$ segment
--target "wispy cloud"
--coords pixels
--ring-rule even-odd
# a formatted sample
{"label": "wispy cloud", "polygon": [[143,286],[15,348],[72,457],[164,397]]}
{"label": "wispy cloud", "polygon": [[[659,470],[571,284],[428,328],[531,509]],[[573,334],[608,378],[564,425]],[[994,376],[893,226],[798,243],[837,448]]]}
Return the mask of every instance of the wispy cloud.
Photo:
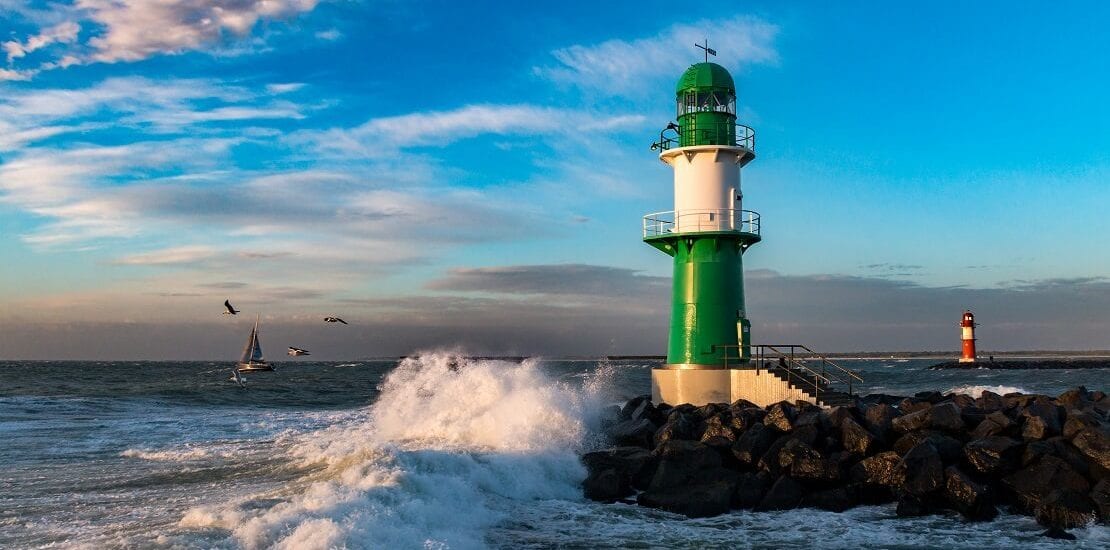
{"label": "wispy cloud", "polygon": [[564,264],[560,265],[526,265],[478,268],[459,268],[451,270],[445,277],[433,280],[426,285],[427,289],[503,294],[612,297],[617,296],[643,296],[669,292],[669,279],[663,277],[645,276],[632,269],[584,264]]}
{"label": "wispy cloud", "polygon": [[656,83],[661,78],[673,78],[698,58],[692,45],[708,37],[711,46],[719,52],[722,59],[737,65],[776,62],[779,57],[772,43],[779,31],[777,26],[755,17],[741,16],[720,20],[704,20],[696,23],[675,25],[654,36],[630,40],[615,39],[592,45],[576,45],[552,51],[557,63],[553,65],[534,67],[534,73],[557,82],[614,95],[635,95],[656,89]]}
{"label": "wispy cloud", "polygon": [[212,247],[201,245],[179,246],[147,253],[130,255],[118,259],[114,262],[121,265],[170,265],[189,264],[212,257],[216,252]]}
{"label": "wispy cloud", "polygon": [[9,62],[16,59],[55,43],[69,44],[76,41],[80,30],[80,25],[71,21],[67,21],[42,30],[39,34],[28,38],[24,43],[17,40],[6,41],[1,45]]}

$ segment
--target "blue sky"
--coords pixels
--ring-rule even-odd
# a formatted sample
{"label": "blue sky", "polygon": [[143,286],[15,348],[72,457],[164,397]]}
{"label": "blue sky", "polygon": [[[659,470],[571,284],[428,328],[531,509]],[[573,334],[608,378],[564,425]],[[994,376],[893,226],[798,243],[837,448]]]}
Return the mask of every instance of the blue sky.
{"label": "blue sky", "polygon": [[[738,83],[741,120],[756,129],[758,158],[744,169],[745,207],[762,213],[764,241],[745,256],[755,332],[842,350],[949,347],[960,308],[970,306],[995,325],[994,349],[1109,348],[1110,314],[1098,312],[1110,299],[1107,208],[1110,204],[1110,74],[1106,70],[1108,7],[1101,3],[945,2],[911,6],[889,3],[751,2],[674,10],[675,3],[557,3],[509,8],[500,3],[213,0],[0,2],[0,357],[218,357],[243,331],[218,313],[221,300],[231,296],[248,313],[263,313],[281,347],[307,341],[336,357],[401,353],[442,344],[493,352],[572,354],[657,352],[665,338],[669,259],[639,241],[640,216],[672,207],[671,173],[647,147],[673,115],[673,82],[701,54],[692,43],[706,36]],[[346,336],[316,326],[319,316],[339,313],[357,321]],[[820,303],[794,304],[796,284],[816,290]],[[184,336],[159,339],[168,325]],[[890,331],[877,343],[868,333]]]}

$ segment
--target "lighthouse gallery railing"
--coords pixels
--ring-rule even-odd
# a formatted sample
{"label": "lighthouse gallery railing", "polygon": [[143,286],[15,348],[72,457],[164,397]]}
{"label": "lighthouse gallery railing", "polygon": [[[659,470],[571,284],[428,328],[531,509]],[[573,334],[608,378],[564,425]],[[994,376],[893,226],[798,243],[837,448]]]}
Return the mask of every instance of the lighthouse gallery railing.
{"label": "lighthouse gallery railing", "polygon": [[698,124],[694,120],[685,125],[684,134],[679,134],[677,130],[673,128],[664,129],[660,134],[659,140],[652,144],[651,150],[665,151],[675,147],[680,147],[704,144],[713,144],[743,147],[751,151],[755,152],[755,131],[750,127],[737,123],[704,123]]}
{"label": "lighthouse gallery railing", "polygon": [[756,234],[760,234],[760,215],[755,211],[735,209],[691,209],[687,210],[659,212],[645,215],[643,219],[643,238],[679,233],[721,231],[735,231]]}

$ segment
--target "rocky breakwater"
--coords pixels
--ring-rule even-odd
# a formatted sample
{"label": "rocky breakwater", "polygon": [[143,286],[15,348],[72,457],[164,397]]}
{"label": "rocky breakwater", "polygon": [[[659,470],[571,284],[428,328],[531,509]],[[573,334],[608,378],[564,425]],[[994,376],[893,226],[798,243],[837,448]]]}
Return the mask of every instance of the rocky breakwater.
{"label": "rocky breakwater", "polygon": [[783,402],[762,408],[746,401],[697,407],[654,405],[646,395],[611,410],[605,428],[615,447],[585,454],[582,459],[589,471],[583,488],[587,498],[606,502],[623,501],[695,517],[713,516],[737,509],[764,511],[808,507],[840,512],[858,505],[896,502],[900,517],[955,512],[972,521],[992,520],[1001,508],[1031,515],[1048,528],[1046,535],[1068,537],[1067,529],[1110,518],[1110,396],[1077,387],[1058,396],[983,393],[980,397],[929,392],[906,398],[880,395],[867,396],[854,405],[825,409],[802,402]]}

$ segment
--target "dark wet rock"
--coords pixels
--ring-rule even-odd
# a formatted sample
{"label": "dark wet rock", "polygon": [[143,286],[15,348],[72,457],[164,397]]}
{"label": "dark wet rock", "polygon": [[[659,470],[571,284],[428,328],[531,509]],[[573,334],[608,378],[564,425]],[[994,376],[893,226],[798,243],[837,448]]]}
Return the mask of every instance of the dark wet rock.
{"label": "dark wet rock", "polygon": [[1095,505],[1099,513],[1100,518],[1103,523],[1110,523],[1110,478],[1103,478],[1093,487],[1089,495],[1090,498]]}
{"label": "dark wet rock", "polygon": [[628,417],[631,420],[636,420],[645,419],[658,426],[662,425],[666,420],[666,415],[653,405],[650,399],[646,399],[641,401],[639,405],[631,411]]}
{"label": "dark wet rock", "polygon": [[939,403],[946,397],[938,391],[924,391],[923,392],[919,392],[914,395],[915,399],[933,404]]}
{"label": "dark wet rock", "polygon": [[762,500],[773,483],[774,478],[764,471],[757,471],[759,472],[741,474],[738,479],[732,502],[733,507],[743,509],[748,509],[755,508]]}
{"label": "dark wet rock", "polygon": [[897,468],[904,480],[900,488],[907,493],[917,496],[922,496],[940,489],[944,484],[944,467],[943,462],[936,448],[929,441],[923,441],[908,452],[902,459]]}
{"label": "dark wet rock", "polygon": [[927,410],[933,405],[930,402],[911,397],[907,397],[898,402],[895,406],[903,415],[909,414],[920,411]]}
{"label": "dark wet rock", "polygon": [[1084,455],[1085,455],[1093,466],[1097,466],[1103,472],[1110,470],[1110,437],[1107,432],[1101,429],[1091,428],[1085,428],[1074,435],[1070,442]]}
{"label": "dark wet rock", "polygon": [[859,414],[859,409],[855,406],[835,406],[823,412],[824,418],[823,423],[831,430],[841,430],[843,421],[849,419],[855,421]]}
{"label": "dark wet rock", "polygon": [[853,480],[866,484],[893,487],[901,485],[904,479],[903,475],[898,469],[901,458],[896,452],[887,451],[862,460],[851,468],[850,473]]}
{"label": "dark wet rock", "polygon": [[743,399],[738,399],[730,404],[730,409],[750,409],[748,408],[763,409],[760,407],[754,403]]}
{"label": "dark wet rock", "polygon": [[990,391],[983,391],[981,395],[975,401],[977,406],[988,413],[1001,410],[1005,407],[1004,401],[1000,395]]}
{"label": "dark wet rock", "polygon": [[650,452],[640,447],[618,447],[605,450],[588,453],[582,457],[582,461],[592,475],[607,470],[611,470],[617,473],[624,484],[631,487],[643,489],[648,486],[654,474],[657,463],[657,457]]}
{"label": "dark wet rock", "polygon": [[762,421],[767,412],[761,408],[749,407],[744,407],[738,408],[734,405],[730,410],[732,417],[731,427],[739,433],[741,433],[757,425],[762,425]]}
{"label": "dark wet rock", "polygon": [[788,439],[778,452],[778,456],[779,466],[782,471],[790,473],[795,465],[799,464],[800,460],[807,459],[823,460],[822,455],[805,442],[799,439],[793,437]]}
{"label": "dark wet rock", "polygon": [[826,432],[829,427],[828,420],[822,409],[812,409],[798,413],[793,424],[795,430],[808,428],[812,428],[818,436]]}
{"label": "dark wet rock", "polygon": [[633,398],[628,401],[620,408],[621,416],[625,419],[632,419],[632,413],[644,403],[651,403],[651,395],[645,394]]}
{"label": "dark wet rock", "polygon": [[789,432],[793,430],[793,423],[796,416],[796,410],[794,406],[786,402],[782,402],[771,405],[767,410],[767,413],[763,420],[763,424],[768,427],[783,433]]}
{"label": "dark wet rock", "polygon": [[692,518],[703,517],[710,517],[728,512],[735,486],[735,481],[719,480],[679,487],[648,490],[637,496],[637,503],[646,507],[659,509],[674,513],[682,514]]}
{"label": "dark wet rock", "polygon": [[1091,470],[1086,457],[1061,436],[1057,436],[1043,441],[1034,441],[1027,444],[1021,458],[1021,467],[1028,467],[1047,455],[1062,459],[1078,473],[1089,478]]}
{"label": "dark wet rock", "polygon": [[971,433],[972,439],[980,439],[986,437],[997,435],[1008,435],[1013,434],[1014,422],[1002,412],[996,411],[987,415],[976,427]]}
{"label": "dark wet rock", "polygon": [[625,419],[621,413],[621,408],[615,405],[603,408],[600,412],[598,417],[600,426],[603,431],[607,430]]}
{"label": "dark wet rock", "polygon": [[883,403],[878,403],[867,407],[864,412],[863,417],[864,426],[882,442],[886,443],[893,440],[893,421],[898,415],[898,411],[889,404]]}
{"label": "dark wet rock", "polygon": [[923,409],[895,418],[892,423],[893,428],[895,432],[902,434],[922,429],[928,425],[929,419],[929,409]]}
{"label": "dark wet rock", "polygon": [[1003,475],[1012,471],[1017,468],[1022,449],[1020,442],[1004,436],[992,436],[969,442],[964,448],[965,460],[976,473],[987,475]]}
{"label": "dark wet rock", "polygon": [[894,443],[891,449],[903,456],[911,449],[924,441],[930,441],[937,450],[945,464],[949,464],[961,459],[963,455],[963,443],[942,432],[930,430],[922,430],[905,434]]}
{"label": "dark wet rock", "polygon": [[1045,526],[1063,529],[1080,527],[1098,519],[1098,513],[1093,502],[1083,493],[1068,489],[1053,489],[1037,506],[1034,511],[1034,516],[1038,522]]}
{"label": "dark wet rock", "polygon": [[[785,434],[780,436],[773,441],[756,465],[758,469],[768,472],[777,477],[781,471],[779,455],[783,447],[793,441],[798,441],[798,439],[789,434]],[[768,430],[774,433],[775,430]]]}
{"label": "dark wet rock", "polygon": [[1091,402],[1090,397],[1090,393],[1083,385],[1070,389],[1062,393],[1055,399],[1056,403],[1066,408],[1082,408],[1078,406],[1076,406]]}
{"label": "dark wet rock", "polygon": [[820,439],[818,429],[812,425],[808,425],[797,427],[789,434],[794,438],[798,439],[809,445],[816,445]]}
{"label": "dark wet rock", "polygon": [[650,449],[653,445],[653,436],[657,429],[656,425],[649,420],[642,418],[638,420],[626,420],[615,425],[608,430],[609,436],[617,445],[626,446],[635,446]]}
{"label": "dark wet rock", "polygon": [[877,445],[876,438],[867,430],[858,424],[854,419],[849,416],[841,420],[840,424],[841,440],[844,449],[862,456],[868,456]]}
{"label": "dark wet rock", "polygon": [[703,443],[683,440],[672,440],[664,443],[652,453],[658,458],[658,464],[650,484],[651,489],[660,489],[679,486],[712,480],[717,471],[722,469],[722,458],[718,452]]}
{"label": "dark wet rock", "polygon": [[837,487],[809,493],[802,498],[800,506],[819,509],[836,512],[842,512],[851,508],[859,504],[858,487],[850,486]]}
{"label": "dark wet rock", "polygon": [[1090,428],[1101,429],[1103,423],[1097,415],[1091,412],[1083,411],[1074,411],[1069,413],[1062,429],[1062,435],[1069,440],[1085,429]]}
{"label": "dark wet rock", "polygon": [[740,464],[747,467],[754,467],[779,436],[778,433],[760,424],[755,424],[741,435],[733,445],[732,450],[733,455]]}
{"label": "dark wet rock", "polygon": [[707,420],[712,417],[728,409],[728,405],[723,403],[710,403],[696,408],[694,412],[697,416],[703,420]]}
{"label": "dark wet rock", "polygon": [[1028,404],[1021,412],[1024,419],[1022,435],[1025,439],[1030,440],[1042,439],[1060,434],[1063,423],[1062,419],[1063,415],[1060,407],[1046,399],[1038,399]]}
{"label": "dark wet rock", "polygon": [[945,471],[945,497],[948,504],[966,518],[973,521],[988,521],[996,517],[998,513],[994,505],[993,493],[988,486],[976,482],[969,476],[954,466],[949,466]]}
{"label": "dark wet rock", "polygon": [[1043,537],[1061,540],[1077,540],[1077,537],[1063,529],[1052,527],[1039,534]]}
{"label": "dark wet rock", "polygon": [[796,508],[805,494],[805,489],[800,483],[787,476],[780,476],[770,488],[755,510],[760,511],[786,510]]}
{"label": "dark wet rock", "polygon": [[1071,469],[1065,461],[1052,456],[1044,456],[1037,463],[1022,469],[1003,478],[1002,483],[1009,491],[1021,507],[1028,512],[1034,511],[1048,496],[1053,491],[1059,489],[1085,495],[1091,490],[1085,478]]}
{"label": "dark wet rock", "polygon": [[933,508],[927,504],[926,499],[919,496],[907,493],[899,493],[897,500],[896,515],[900,517],[915,517],[933,514]]}
{"label": "dark wet rock", "polygon": [[734,441],[737,437],[736,433],[732,427],[732,414],[726,411],[709,418],[706,422],[704,430],[702,434],[701,440],[704,441],[711,438],[718,437],[724,438],[730,441]]}
{"label": "dark wet rock", "polygon": [[941,430],[951,432],[961,432],[964,428],[964,423],[960,408],[951,401],[937,404],[928,410],[928,427],[932,429]]}
{"label": "dark wet rock", "polygon": [[657,430],[652,437],[656,448],[671,440],[692,440],[699,439],[698,428],[698,419],[690,412],[680,408],[676,408],[671,411],[663,425]]}
{"label": "dark wet rock", "polygon": [[634,492],[627,479],[614,469],[610,468],[601,470],[591,470],[583,483],[583,492],[585,497],[592,500],[606,502],[612,502],[630,495]]}

